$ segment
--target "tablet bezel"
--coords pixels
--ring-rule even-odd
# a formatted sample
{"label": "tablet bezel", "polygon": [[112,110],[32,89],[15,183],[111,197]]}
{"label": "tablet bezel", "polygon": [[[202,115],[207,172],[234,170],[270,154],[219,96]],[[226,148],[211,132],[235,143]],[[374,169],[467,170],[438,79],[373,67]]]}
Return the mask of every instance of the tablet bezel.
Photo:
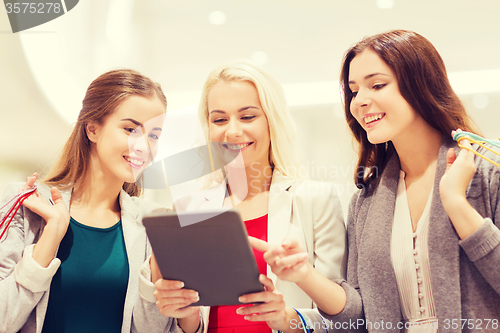
{"label": "tablet bezel", "polygon": [[[243,304],[237,300],[241,295],[264,291],[262,284],[258,281],[259,271],[251,247],[249,243],[245,226],[238,212],[234,210],[221,210],[216,210],[192,212],[166,212],[144,217],[143,222],[161,272],[164,279],[183,281],[186,289],[192,289],[198,291],[200,300],[190,306],[206,306]],[[186,217],[200,221],[191,225],[181,226],[179,218]]]}

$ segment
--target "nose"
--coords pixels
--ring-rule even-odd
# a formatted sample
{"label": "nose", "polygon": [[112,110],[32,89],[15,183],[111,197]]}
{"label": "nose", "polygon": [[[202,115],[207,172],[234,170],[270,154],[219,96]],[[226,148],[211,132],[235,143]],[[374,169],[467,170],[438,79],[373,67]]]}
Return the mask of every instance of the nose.
{"label": "nose", "polygon": [[242,136],[242,127],[240,122],[236,120],[229,120],[228,125],[227,123],[226,134],[225,132],[226,139],[237,138],[241,136]]}
{"label": "nose", "polygon": [[368,107],[371,102],[371,100],[368,92],[364,89],[360,88],[356,95],[351,101],[351,107],[360,108]]}
{"label": "nose", "polygon": [[149,154],[150,152],[150,148],[147,136],[145,133],[144,135],[140,135],[133,139],[135,141],[132,143],[132,147],[131,147],[136,154],[139,155]]}

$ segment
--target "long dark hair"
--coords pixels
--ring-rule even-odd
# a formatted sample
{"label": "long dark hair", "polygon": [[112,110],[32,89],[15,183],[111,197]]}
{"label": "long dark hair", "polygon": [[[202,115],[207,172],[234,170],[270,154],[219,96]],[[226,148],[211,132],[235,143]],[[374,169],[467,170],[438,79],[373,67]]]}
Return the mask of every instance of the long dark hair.
{"label": "long dark hair", "polygon": [[[150,98],[157,97],[166,107],[167,101],[160,85],[136,71],[128,69],[111,70],[101,75],[91,83],[87,90],[77,122],[58,160],[49,172],[43,182],[48,185],[57,186],[61,188],[67,188],[85,180],[89,168],[90,144],[85,128],[88,123],[93,122],[102,124],[110,114],[114,112],[126,98],[135,95]],[[130,196],[137,196],[142,192],[141,188],[134,183],[124,183],[123,188]]]}
{"label": "long dark hair", "polygon": [[426,38],[412,31],[400,30],[391,31],[364,38],[348,50],[344,57],[341,69],[340,83],[343,99],[345,115],[349,128],[359,145],[358,160],[357,166],[354,176],[354,180],[359,189],[367,186],[382,172],[389,155],[393,150],[392,142],[377,144],[372,144],[368,141],[366,132],[351,114],[350,106],[353,96],[349,86],[349,72],[350,64],[353,58],[367,49],[374,51],[390,68],[395,76],[402,96],[417,113],[430,125],[445,135],[450,135],[451,131],[458,128],[467,131],[477,133],[475,125],[466,112],[464,107],[458,97],[452,89],[448,79],[444,62],[435,48]]}

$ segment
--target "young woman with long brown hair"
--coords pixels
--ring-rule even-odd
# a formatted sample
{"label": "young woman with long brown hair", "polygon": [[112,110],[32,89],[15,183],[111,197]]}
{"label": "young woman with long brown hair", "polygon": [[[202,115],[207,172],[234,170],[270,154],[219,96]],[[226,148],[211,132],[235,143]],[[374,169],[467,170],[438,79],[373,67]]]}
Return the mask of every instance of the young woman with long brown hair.
{"label": "young woman with long brown hair", "polygon": [[[353,195],[348,212],[348,258],[347,279],[331,283],[317,274],[307,274],[312,268],[304,268],[301,283],[320,292],[314,299],[322,313],[330,322],[330,327],[359,332],[498,332],[500,315],[500,229],[500,169],[465,149],[460,149],[450,136],[459,130],[478,133],[459,99],[451,88],[442,59],[434,47],[426,38],[412,31],[396,30],[365,38],[347,51],[342,65],[341,85],[347,122],[359,146],[358,169],[355,174],[355,181],[360,190]],[[276,272],[283,267],[280,257],[269,250],[266,258]],[[465,140],[463,145],[499,162],[499,157],[483,148],[473,147]]]}
{"label": "young woman with long brown hair", "polygon": [[[161,134],[166,106],[166,100],[160,86],[136,71],[123,69],[107,72],[92,82],[88,89],[76,124],[56,164],[43,181],[37,184],[37,191],[28,198],[15,216],[4,239],[0,240],[0,332],[103,332],[158,331],[181,330],[174,319],[162,317],[154,304],[142,297],[147,290],[142,289],[139,297],[139,268],[151,252],[141,220],[142,216],[157,206],[137,198],[142,189],[135,184],[138,174],[148,166],[156,153],[158,139]],[[15,195],[20,187],[25,190],[34,185],[38,177],[36,173],[23,184],[10,184],[2,200],[2,205]]]}

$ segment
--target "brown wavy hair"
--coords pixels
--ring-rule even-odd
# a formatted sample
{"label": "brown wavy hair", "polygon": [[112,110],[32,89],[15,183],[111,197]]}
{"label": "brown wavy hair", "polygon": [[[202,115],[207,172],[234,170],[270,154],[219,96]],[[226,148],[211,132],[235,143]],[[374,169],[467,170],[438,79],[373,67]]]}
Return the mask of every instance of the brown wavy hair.
{"label": "brown wavy hair", "polygon": [[[88,174],[90,150],[91,145],[85,130],[87,123],[94,122],[102,125],[108,116],[113,113],[129,96],[140,96],[148,98],[158,97],[166,108],[167,102],[160,85],[136,71],[128,69],[120,69],[107,72],[101,75],[90,84],[82,103],[82,107],[75,126],[61,153],[60,157],[43,181],[46,185],[68,188],[85,181]],[[123,183],[123,189],[131,196],[139,196],[143,189],[134,183]]]}
{"label": "brown wavy hair", "polygon": [[409,104],[428,124],[447,136],[455,129],[460,128],[468,132],[478,133],[475,124],[467,114],[463,105],[458,97],[452,89],[448,79],[444,62],[435,48],[426,38],[412,31],[402,30],[394,30],[364,38],[346,51],[342,64],[340,79],[340,86],[343,99],[345,117],[351,132],[359,145],[357,166],[354,176],[354,180],[358,188],[365,188],[381,173],[393,149],[392,142],[377,144],[372,144],[368,141],[366,132],[351,114],[350,106],[353,95],[349,87],[349,70],[351,61],[358,55],[367,49],[374,51],[389,67],[395,75],[401,95]]}

